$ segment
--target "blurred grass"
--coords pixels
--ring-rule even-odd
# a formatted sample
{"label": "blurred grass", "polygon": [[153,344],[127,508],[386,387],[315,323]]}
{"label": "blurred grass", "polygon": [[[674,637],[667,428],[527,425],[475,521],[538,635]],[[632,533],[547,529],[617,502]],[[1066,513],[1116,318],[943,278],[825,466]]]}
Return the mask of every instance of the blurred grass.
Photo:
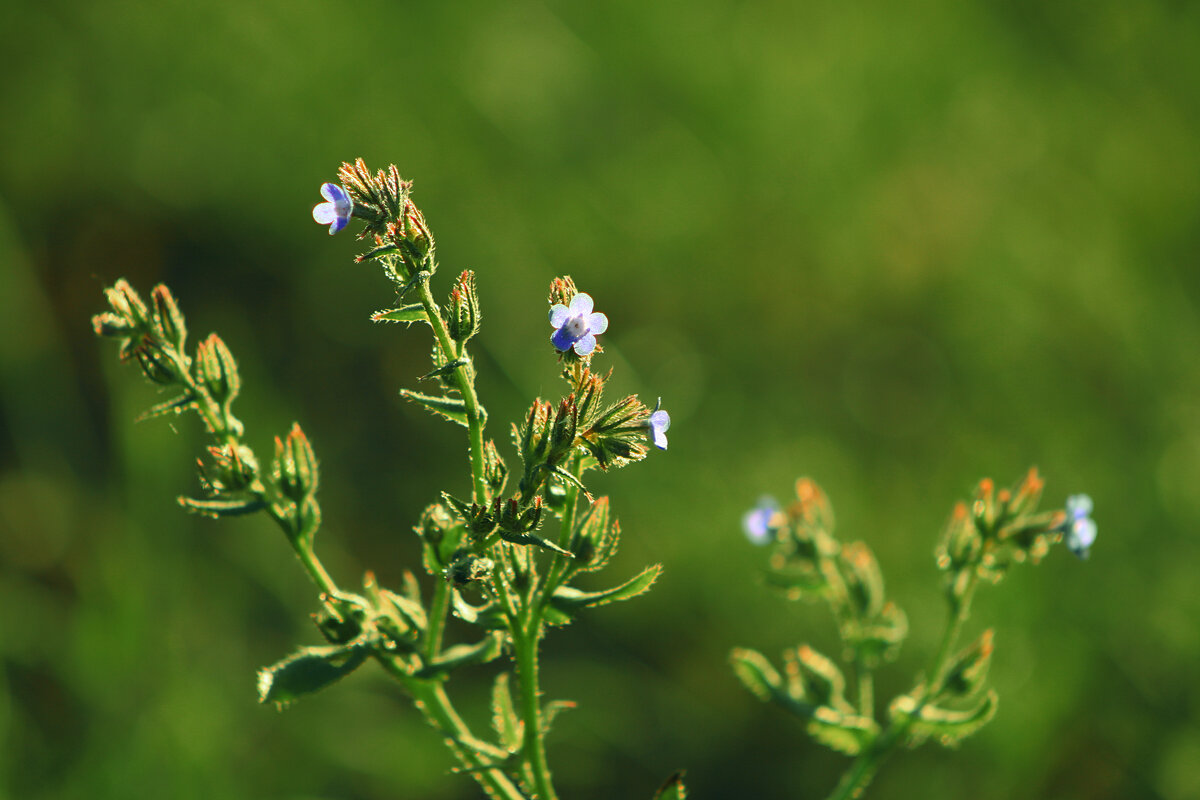
{"label": "blurred grass", "polygon": [[[772,653],[804,639],[832,650],[833,630],[819,609],[786,605],[754,582],[759,557],[738,533],[739,513],[765,491],[784,497],[797,474],[813,475],[832,495],[843,537],[869,540],[913,626],[899,665],[878,678],[881,700],[905,689],[936,643],[942,617],[930,551],[950,505],[984,474],[1007,484],[1038,463],[1053,503],[1078,490],[1095,497],[1101,539],[1086,566],[1060,553],[982,596],[975,624],[996,626],[1000,716],[956,754],[929,747],[890,761],[873,791],[877,797],[1190,798],[1199,796],[1197,540],[1200,511],[1200,178],[1200,12],[1193,3],[690,3],[327,4],[320,2],[59,2],[0,8],[0,41],[13,56],[0,91],[0,761],[0,796],[119,798],[150,789],[162,797],[475,797],[470,781],[443,776],[451,761],[388,683],[368,670],[281,715],[253,705],[253,670],[316,637],[305,621],[313,593],[265,520],[216,525],[182,516],[172,498],[196,487],[190,464],[202,441],[194,420],[131,422],[157,396],[90,335],[102,285],[124,274],[142,289],[166,280],[180,297],[195,336],[219,329],[244,367],[240,412],[258,449],[299,418],[324,462],[322,552],[344,583],[369,566],[390,582],[417,560],[408,526],[440,489],[464,485],[461,435],[400,404],[395,391],[422,373],[427,341],[365,320],[391,298],[383,277],[349,263],[354,243],[325,236],[308,214],[341,159],[398,163],[438,236],[443,270],[477,269],[485,314],[481,386],[498,440],[532,395],[558,392],[543,311],[549,278],[571,273],[613,320],[604,344],[622,389],[662,397],[673,418],[670,452],[603,479],[627,532],[614,576],[662,560],[668,573],[647,598],[593,615],[547,640],[546,692],[580,701],[550,739],[564,797],[646,797],[673,770],[686,766],[697,797],[824,797],[844,763],[736,687],[724,660],[735,643]],[[459,681],[465,707],[486,697],[487,675]]]}

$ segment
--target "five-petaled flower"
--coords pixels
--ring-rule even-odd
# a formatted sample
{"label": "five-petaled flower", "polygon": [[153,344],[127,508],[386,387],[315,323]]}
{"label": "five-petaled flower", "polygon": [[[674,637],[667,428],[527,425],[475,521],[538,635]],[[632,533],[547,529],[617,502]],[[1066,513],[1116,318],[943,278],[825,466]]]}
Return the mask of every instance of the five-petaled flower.
{"label": "five-petaled flower", "polygon": [[596,346],[596,335],[604,332],[608,326],[608,317],[602,313],[593,313],[593,300],[587,293],[578,293],[572,299],[569,307],[560,303],[552,306],[549,317],[550,323],[556,329],[550,340],[557,350],[564,352],[573,348],[578,356],[588,356]]}
{"label": "five-petaled flower", "polygon": [[762,545],[768,543],[772,537],[773,527],[772,522],[778,511],[778,505],[774,499],[768,496],[763,496],[754,508],[744,514],[742,521],[744,531],[748,539],[756,545]]}
{"label": "five-petaled flower", "polygon": [[668,446],[666,432],[670,426],[670,416],[666,410],[661,409],[661,397],[659,399],[654,410],[647,419],[646,427],[653,444],[661,450],[666,450]]}
{"label": "five-petaled flower", "polygon": [[341,186],[331,183],[324,183],[320,190],[321,194],[328,202],[317,204],[312,211],[313,219],[320,224],[329,225],[329,232],[331,236],[344,228],[348,223],[353,210],[353,202],[349,194]]}
{"label": "five-petaled flower", "polygon": [[1066,545],[1071,552],[1081,559],[1087,559],[1090,548],[1096,539],[1097,531],[1096,524],[1090,517],[1093,507],[1092,499],[1086,494],[1068,496],[1066,503],[1067,518],[1062,527],[1065,534]]}

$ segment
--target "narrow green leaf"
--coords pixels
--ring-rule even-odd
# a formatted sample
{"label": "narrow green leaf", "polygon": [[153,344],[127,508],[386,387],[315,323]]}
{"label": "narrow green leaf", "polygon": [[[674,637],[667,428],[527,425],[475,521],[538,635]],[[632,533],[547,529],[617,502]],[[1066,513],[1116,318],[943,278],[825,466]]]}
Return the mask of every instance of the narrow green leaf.
{"label": "narrow green leaf", "polygon": [[532,545],[537,546],[568,557],[574,557],[571,552],[560,547],[556,544],[544,538],[531,533],[518,533],[501,529],[499,533],[501,538],[508,542],[515,544]]}
{"label": "narrow green leaf", "polygon": [[458,359],[442,365],[420,377],[419,380],[428,380],[442,377],[452,372],[459,367],[467,365],[470,362],[466,359]]}
{"label": "narrow green leaf", "polygon": [[523,723],[519,718],[511,695],[509,673],[505,672],[498,675],[493,686],[492,701],[492,709],[493,725],[502,745],[512,752],[517,751],[521,746],[523,739]]}
{"label": "narrow green leaf", "polygon": [[543,709],[542,718],[541,729],[544,735],[549,732],[558,715],[563,711],[576,708],[577,702],[566,700],[555,700],[547,703]]}
{"label": "narrow green leaf", "polygon": [[377,322],[410,323],[419,322],[429,322],[424,306],[420,303],[405,305],[397,308],[378,311],[371,315],[371,320]]}
{"label": "narrow green leaf", "polygon": [[260,498],[253,496],[235,499],[198,499],[181,496],[176,500],[184,509],[191,513],[214,518],[230,516],[236,516],[253,513],[266,508],[266,503]]}
{"label": "narrow green leaf", "polygon": [[427,679],[439,679],[445,677],[448,672],[462,665],[486,663],[498,657],[502,650],[502,636],[498,633],[492,633],[475,644],[462,644],[451,647],[444,651],[432,662],[417,672],[416,677]]}
{"label": "narrow green leaf", "polygon": [[281,708],[301,696],[315,692],[335,682],[355,669],[365,660],[369,651],[365,647],[353,645],[303,648],[274,665],[259,671],[258,680],[259,703],[273,702]]}
{"label": "narrow green leaf", "polygon": [[406,389],[401,389],[400,394],[407,399],[425,406],[430,411],[464,427],[469,427],[465,402],[462,398],[444,397],[437,397],[419,393]]}
{"label": "narrow green leaf", "polygon": [[556,589],[551,599],[552,605],[565,611],[569,611],[585,607],[598,606],[613,602],[631,599],[647,591],[661,574],[662,564],[655,564],[648,567],[625,583],[607,590],[592,592],[583,592],[573,587],[563,586]]}
{"label": "narrow green leaf", "polygon": [[172,413],[179,414],[188,410],[193,406],[195,398],[189,389],[185,394],[154,406],[137,417],[137,421],[141,421]]}
{"label": "narrow green leaf", "polygon": [[652,800],[686,800],[687,796],[687,791],[683,781],[684,771],[680,770],[669,778],[657,791]]}

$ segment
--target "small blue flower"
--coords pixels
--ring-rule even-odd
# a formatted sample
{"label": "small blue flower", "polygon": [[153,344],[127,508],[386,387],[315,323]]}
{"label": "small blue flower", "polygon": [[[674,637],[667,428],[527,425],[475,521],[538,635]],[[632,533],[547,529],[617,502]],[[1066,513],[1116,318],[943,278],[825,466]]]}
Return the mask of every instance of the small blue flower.
{"label": "small blue flower", "polygon": [[1062,529],[1065,534],[1066,545],[1072,553],[1081,559],[1086,559],[1097,535],[1097,528],[1095,523],[1090,517],[1093,507],[1093,500],[1086,494],[1068,496],[1066,503],[1067,520],[1063,524]]}
{"label": "small blue flower", "polygon": [[315,206],[312,213],[314,220],[320,224],[328,224],[330,236],[335,234],[344,228],[348,223],[353,210],[353,202],[349,195],[341,186],[331,183],[324,183],[320,190],[321,194],[328,202],[321,203]]}
{"label": "small blue flower", "polygon": [[744,531],[747,537],[753,544],[760,545],[766,544],[771,540],[773,531],[772,520],[778,512],[778,505],[772,497],[765,496],[759,499],[758,505],[744,514],[742,521]]}
{"label": "small blue flower", "polygon": [[587,293],[578,293],[572,299],[569,307],[561,304],[556,304],[551,308],[549,317],[550,323],[556,330],[551,337],[552,344],[561,352],[565,352],[573,347],[576,354],[580,356],[588,356],[596,346],[596,335],[604,332],[608,326],[608,317],[602,313],[593,313],[593,300]]}
{"label": "small blue flower", "polygon": [[659,398],[655,408],[648,418],[646,426],[653,444],[661,450],[666,450],[668,446],[666,432],[670,426],[670,417],[667,411],[661,409],[661,398]]}

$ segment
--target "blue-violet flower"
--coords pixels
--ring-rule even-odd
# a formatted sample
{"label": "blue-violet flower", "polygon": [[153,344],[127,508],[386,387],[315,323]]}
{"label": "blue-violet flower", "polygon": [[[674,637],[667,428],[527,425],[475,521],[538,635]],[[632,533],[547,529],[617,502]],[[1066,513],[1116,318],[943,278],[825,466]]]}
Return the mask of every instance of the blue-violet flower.
{"label": "blue-violet flower", "polygon": [[661,397],[659,399],[654,410],[650,415],[646,423],[647,430],[654,445],[665,452],[668,446],[666,432],[670,426],[670,417],[667,411],[661,409]]}
{"label": "blue-violet flower", "polygon": [[1089,554],[1089,550],[1096,538],[1097,532],[1096,524],[1090,517],[1093,507],[1093,500],[1086,494],[1068,496],[1066,503],[1067,520],[1063,524],[1066,545],[1071,552],[1081,559],[1086,559]]}
{"label": "blue-violet flower", "polygon": [[344,228],[348,223],[353,210],[353,203],[351,197],[341,186],[331,183],[324,183],[320,190],[321,194],[328,202],[321,203],[315,206],[312,213],[314,220],[321,224],[328,224],[330,236],[335,234]]}
{"label": "blue-violet flower", "polygon": [[760,545],[768,543],[772,537],[773,528],[772,521],[779,509],[773,497],[763,496],[755,507],[744,514],[742,521],[744,531],[747,537],[753,544]]}
{"label": "blue-violet flower", "polygon": [[556,328],[551,337],[552,343],[561,353],[573,348],[578,356],[588,356],[596,347],[596,335],[604,332],[608,326],[608,317],[602,313],[593,313],[593,300],[587,293],[578,293],[572,299],[569,307],[561,304],[556,304],[551,308],[549,318],[550,324]]}

